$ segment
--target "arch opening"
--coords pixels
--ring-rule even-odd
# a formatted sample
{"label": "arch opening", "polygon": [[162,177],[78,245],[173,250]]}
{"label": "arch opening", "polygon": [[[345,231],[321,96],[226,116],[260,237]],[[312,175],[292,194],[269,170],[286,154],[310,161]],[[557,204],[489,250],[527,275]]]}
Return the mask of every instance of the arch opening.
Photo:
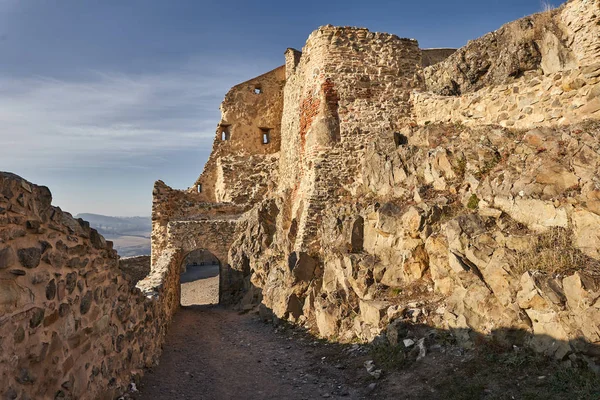
{"label": "arch opening", "polygon": [[221,261],[215,255],[209,251],[204,249],[197,249],[188,253],[182,262],[180,279],[181,291],[181,306],[206,305],[219,304],[220,278]]}

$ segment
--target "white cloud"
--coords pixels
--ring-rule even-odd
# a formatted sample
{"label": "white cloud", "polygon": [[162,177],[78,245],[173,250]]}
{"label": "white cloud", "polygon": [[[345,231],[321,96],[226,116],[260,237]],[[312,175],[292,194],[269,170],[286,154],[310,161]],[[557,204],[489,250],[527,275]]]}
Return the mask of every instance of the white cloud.
{"label": "white cloud", "polygon": [[114,162],[120,158],[131,160],[157,153],[203,145],[210,145],[219,116],[218,106],[227,88],[233,84],[228,76],[217,79],[207,79],[193,73],[188,69],[164,73],[131,77],[121,74],[90,72],[85,80],[67,81],[44,77],[18,78],[0,77],[0,169],[17,170],[25,163],[48,167],[68,167],[85,160],[88,166],[101,165]]}

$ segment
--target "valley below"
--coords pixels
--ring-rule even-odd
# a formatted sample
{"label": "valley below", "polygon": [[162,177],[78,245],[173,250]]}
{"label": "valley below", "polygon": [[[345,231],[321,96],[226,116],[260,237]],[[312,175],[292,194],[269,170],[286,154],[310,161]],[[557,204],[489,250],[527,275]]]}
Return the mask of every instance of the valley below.
{"label": "valley below", "polygon": [[91,227],[95,229],[107,239],[112,242],[120,257],[132,257],[150,254],[151,242],[150,237],[152,228],[150,217],[117,217],[86,213],[76,214],[76,218],[81,218],[89,222]]}

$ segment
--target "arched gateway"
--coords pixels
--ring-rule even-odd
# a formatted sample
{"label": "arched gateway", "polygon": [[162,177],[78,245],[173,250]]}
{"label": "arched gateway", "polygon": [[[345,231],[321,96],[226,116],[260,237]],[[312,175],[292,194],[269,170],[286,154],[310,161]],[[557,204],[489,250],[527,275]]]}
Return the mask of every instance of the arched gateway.
{"label": "arched gateway", "polygon": [[168,243],[168,247],[181,250],[182,258],[182,263],[186,256],[195,251],[202,249],[212,254],[219,262],[219,304],[227,304],[231,303],[232,299],[239,289],[237,284],[236,271],[231,268],[228,255],[233,239],[238,220],[232,219],[224,219],[222,220],[178,221],[172,221],[168,223],[167,233]]}
{"label": "arched gateway", "polygon": [[175,285],[175,279],[178,283],[182,264],[185,257],[193,251],[203,249],[213,254],[219,261],[219,304],[232,304],[243,288],[243,280],[238,272],[231,267],[229,257],[229,251],[233,243],[239,217],[244,211],[243,207],[229,203],[208,203],[202,202],[201,193],[180,191],[170,188],[161,181],[157,181],[154,186],[152,219],[153,223],[152,240],[152,270],[159,268],[171,271],[172,276],[169,281],[170,288],[176,292],[175,297],[179,295],[179,284]]}

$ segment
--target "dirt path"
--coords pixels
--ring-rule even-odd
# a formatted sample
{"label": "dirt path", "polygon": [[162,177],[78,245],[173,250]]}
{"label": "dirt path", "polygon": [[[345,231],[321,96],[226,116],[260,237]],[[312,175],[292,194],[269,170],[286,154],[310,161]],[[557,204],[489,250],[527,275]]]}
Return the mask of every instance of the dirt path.
{"label": "dirt path", "polygon": [[211,304],[218,304],[219,278],[219,265],[210,265],[208,266],[188,266],[186,272],[181,275],[181,304],[185,306]]}
{"label": "dirt path", "polygon": [[229,399],[301,399],[334,398],[356,399],[365,398],[363,388],[355,389],[353,375],[362,371],[348,371],[334,361],[328,361],[321,348],[328,345],[311,341],[310,337],[294,330],[278,333],[272,325],[261,322],[257,316],[240,314],[217,306],[194,306],[182,308],[175,316],[159,365],[143,377],[137,399],[157,400],[184,399],[222,400]]}
{"label": "dirt path", "polygon": [[[139,400],[239,400],[368,399],[396,399],[419,400],[441,399],[464,400],[561,399],[568,398],[585,400],[600,398],[600,384],[593,373],[563,368],[560,363],[521,349],[480,346],[478,350],[466,350],[454,345],[452,336],[446,331],[437,331],[425,325],[409,325],[405,334],[415,342],[420,338],[426,339],[427,355],[418,362],[419,350],[415,344],[393,348],[379,345],[368,346],[333,344],[318,340],[300,329],[286,325],[276,326],[262,322],[257,314],[243,314],[214,304],[184,306],[174,317],[159,365],[145,374],[137,392],[127,397]],[[190,268],[182,277],[182,304],[218,302],[218,267]],[[366,371],[365,362],[374,364],[382,371],[377,378]]]}

